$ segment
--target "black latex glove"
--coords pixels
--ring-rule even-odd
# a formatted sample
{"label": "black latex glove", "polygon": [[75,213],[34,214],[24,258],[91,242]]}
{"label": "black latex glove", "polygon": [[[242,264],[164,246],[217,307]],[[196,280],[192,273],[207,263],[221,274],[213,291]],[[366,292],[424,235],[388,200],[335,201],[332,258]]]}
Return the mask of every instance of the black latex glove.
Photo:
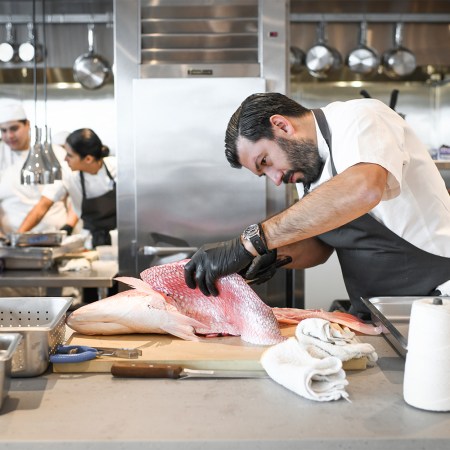
{"label": "black latex glove", "polygon": [[187,286],[194,289],[198,286],[202,293],[207,296],[212,295],[216,297],[219,293],[215,285],[216,279],[233,273],[237,273],[249,265],[254,257],[251,253],[247,251],[241,242],[240,237],[227,241],[203,245],[192,257],[190,261],[184,266],[184,275]]}
{"label": "black latex glove", "polygon": [[249,284],[261,284],[268,281],[269,279],[273,277],[279,267],[292,262],[292,258],[288,257],[281,259],[277,259],[277,250],[275,249],[266,254],[256,256],[255,258],[246,271],[242,275],[245,279],[249,281]]}
{"label": "black latex glove", "polygon": [[68,236],[70,236],[71,235],[73,231],[73,227],[71,225],[67,224],[66,224],[59,229],[62,231],[66,231]]}

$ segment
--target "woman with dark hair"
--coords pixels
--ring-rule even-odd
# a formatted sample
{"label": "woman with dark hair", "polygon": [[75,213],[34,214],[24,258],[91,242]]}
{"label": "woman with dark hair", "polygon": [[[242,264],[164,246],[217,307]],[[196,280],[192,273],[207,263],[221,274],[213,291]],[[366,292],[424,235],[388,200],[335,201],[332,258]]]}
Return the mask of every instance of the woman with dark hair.
{"label": "woman with dark hair", "polygon": [[[65,159],[72,172],[64,171],[62,181],[57,181],[53,184],[45,187],[40,200],[23,221],[18,231],[25,232],[30,230],[41,221],[54,202],[69,195],[75,212],[83,221],[83,228],[92,234],[92,246],[111,245],[110,231],[116,228],[116,180],[117,166],[115,157],[109,157],[109,148],[105,146],[95,132],[87,127],[73,132],[67,137],[65,145],[66,153]],[[70,233],[78,220],[74,218],[62,228]]]}

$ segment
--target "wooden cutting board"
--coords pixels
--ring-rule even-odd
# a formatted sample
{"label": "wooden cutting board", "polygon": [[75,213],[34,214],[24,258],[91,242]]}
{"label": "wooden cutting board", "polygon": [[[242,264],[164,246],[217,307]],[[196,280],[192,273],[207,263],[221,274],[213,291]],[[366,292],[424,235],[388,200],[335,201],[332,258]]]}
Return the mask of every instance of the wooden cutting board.
{"label": "wooden cutting board", "polygon": [[[267,347],[249,344],[243,341],[238,337],[223,337],[203,339],[199,342],[186,341],[170,335],[142,334],[105,336],[90,336],[74,333],[68,338],[67,345],[82,345],[95,347],[138,348],[143,351],[138,360],[130,360],[106,356],[80,363],[53,363],[53,372],[62,373],[104,373],[109,372],[113,363],[117,361],[135,361],[153,363],[161,363],[181,365],[186,368],[210,370],[264,370],[259,361],[262,354]],[[366,368],[367,358],[363,357],[344,362],[342,367],[346,370],[361,370]],[[287,337],[294,336],[296,325],[281,328],[282,334]]]}

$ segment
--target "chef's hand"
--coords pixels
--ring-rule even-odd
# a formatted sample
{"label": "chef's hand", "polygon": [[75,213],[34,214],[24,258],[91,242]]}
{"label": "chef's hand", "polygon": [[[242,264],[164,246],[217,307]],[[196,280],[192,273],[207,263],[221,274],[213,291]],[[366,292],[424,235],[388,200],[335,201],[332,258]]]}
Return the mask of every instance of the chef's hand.
{"label": "chef's hand", "polygon": [[215,285],[216,280],[221,277],[240,271],[249,265],[254,257],[251,253],[247,251],[241,242],[241,237],[227,241],[203,245],[192,257],[190,261],[184,266],[184,275],[187,286],[194,290],[198,286],[202,293],[207,296],[212,295],[216,297],[219,293]]}
{"label": "chef's hand", "polygon": [[274,276],[278,268],[293,261],[290,256],[281,259],[277,259],[277,250],[273,249],[266,254],[256,256],[250,266],[241,272],[241,275],[251,284],[261,284],[267,281]]}

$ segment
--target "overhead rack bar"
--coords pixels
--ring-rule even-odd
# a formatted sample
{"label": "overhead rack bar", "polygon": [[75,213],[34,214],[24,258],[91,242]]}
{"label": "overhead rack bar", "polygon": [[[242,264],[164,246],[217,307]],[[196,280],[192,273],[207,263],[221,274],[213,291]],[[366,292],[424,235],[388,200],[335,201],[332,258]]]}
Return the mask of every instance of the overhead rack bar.
{"label": "overhead rack bar", "polygon": [[[84,24],[88,23],[101,24],[113,24],[113,13],[106,13],[104,14],[50,14],[45,16],[45,24]],[[13,24],[26,24],[33,20],[32,15],[0,15],[0,24],[12,23]],[[44,24],[43,16],[37,14],[35,23],[40,24]]]}
{"label": "overhead rack bar", "polygon": [[446,23],[450,24],[450,14],[375,14],[371,13],[365,14],[328,14],[312,13],[304,14],[297,13],[293,14],[290,14],[290,22],[293,23],[297,22],[301,23],[310,22],[319,22],[323,21],[328,23],[333,22],[358,22],[365,21],[375,23],[394,23],[398,22],[419,23]]}

